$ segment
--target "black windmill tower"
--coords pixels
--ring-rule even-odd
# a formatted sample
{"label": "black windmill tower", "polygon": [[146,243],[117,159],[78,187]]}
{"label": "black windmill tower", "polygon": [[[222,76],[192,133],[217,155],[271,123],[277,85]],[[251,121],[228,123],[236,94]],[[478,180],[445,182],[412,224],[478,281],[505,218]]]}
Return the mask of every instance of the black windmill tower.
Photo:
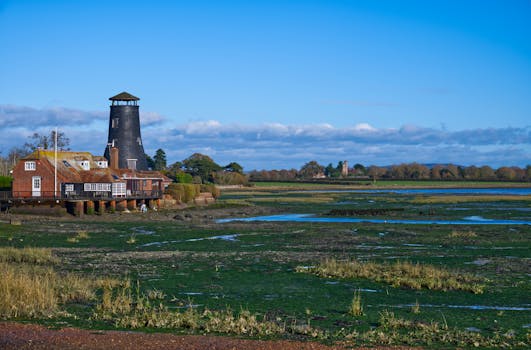
{"label": "black windmill tower", "polygon": [[108,145],[103,156],[108,159],[111,164],[110,153],[111,148],[116,148],[118,151],[118,167],[136,170],[148,170],[146,158],[142,142],[140,130],[139,111],[138,101],[141,99],[126,92],[123,92],[108,99],[113,102],[110,107],[110,111],[108,135]]}

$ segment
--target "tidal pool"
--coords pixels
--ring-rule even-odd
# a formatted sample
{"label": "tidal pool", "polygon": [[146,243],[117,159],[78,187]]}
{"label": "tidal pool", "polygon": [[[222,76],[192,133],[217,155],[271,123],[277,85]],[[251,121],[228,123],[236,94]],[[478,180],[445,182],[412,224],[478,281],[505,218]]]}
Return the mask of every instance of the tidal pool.
{"label": "tidal pool", "polygon": [[511,220],[489,219],[478,216],[472,216],[466,217],[460,220],[412,220],[390,219],[374,219],[362,218],[340,217],[318,217],[311,214],[284,214],[280,215],[275,215],[239,218],[229,218],[216,220],[217,223],[224,223],[236,221],[242,221],[251,222],[255,221],[278,222],[310,222],[333,223],[359,223],[363,222],[374,223],[405,224],[420,224],[427,225],[431,224],[448,225],[531,225],[531,221],[527,220]]}

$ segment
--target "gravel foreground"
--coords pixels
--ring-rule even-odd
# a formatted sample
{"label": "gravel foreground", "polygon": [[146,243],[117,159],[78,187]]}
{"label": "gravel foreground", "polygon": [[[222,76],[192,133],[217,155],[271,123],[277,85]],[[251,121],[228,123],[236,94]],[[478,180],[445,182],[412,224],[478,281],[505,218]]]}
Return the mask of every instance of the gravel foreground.
{"label": "gravel foreground", "polygon": [[[67,350],[71,349],[96,350],[110,349],[153,350],[157,349],[224,350],[274,350],[278,349],[287,350],[332,350],[355,349],[351,347],[337,346],[328,346],[321,343],[279,340],[254,340],[215,336],[177,335],[165,333],[145,333],[137,332],[86,330],[73,328],[55,329],[50,329],[40,325],[25,324],[10,322],[0,322],[0,349],[8,350],[23,349],[63,349]],[[408,347],[376,347],[369,349],[392,350],[420,349]],[[354,348],[360,350],[370,348]]]}

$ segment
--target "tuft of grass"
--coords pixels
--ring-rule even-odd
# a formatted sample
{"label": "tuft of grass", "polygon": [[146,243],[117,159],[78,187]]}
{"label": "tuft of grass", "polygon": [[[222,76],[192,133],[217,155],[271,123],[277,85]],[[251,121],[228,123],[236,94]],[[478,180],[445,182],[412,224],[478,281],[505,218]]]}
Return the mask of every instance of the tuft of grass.
{"label": "tuft of grass", "polygon": [[127,245],[128,244],[134,244],[138,241],[137,240],[134,233],[126,240]]}
{"label": "tuft of grass", "polygon": [[87,231],[82,230],[78,230],[80,231],[77,231],[75,236],[67,238],[67,242],[72,243],[78,243],[81,241],[79,240],[89,239],[90,237]]}
{"label": "tuft of grass", "polygon": [[150,300],[164,300],[166,296],[166,294],[161,291],[157,289],[147,290],[147,298]]}
{"label": "tuft of grass", "polygon": [[349,311],[349,314],[358,317],[358,316],[362,316],[364,315],[363,311],[363,307],[361,299],[361,292],[362,291],[358,290],[354,292],[354,295],[348,311]]}
{"label": "tuft of grass", "polygon": [[300,334],[323,339],[329,336],[326,333],[307,324],[294,324],[288,325],[281,320],[271,321],[243,309],[238,312],[234,312],[229,308],[222,310],[212,310],[205,308],[202,312],[191,306],[184,311],[170,310],[161,303],[152,303],[149,297],[140,292],[139,283],[134,290],[129,281],[115,288],[108,286],[104,288],[101,303],[97,304],[92,319],[112,322],[116,327],[133,328],[142,328],[187,329],[209,333],[222,333],[253,336],[265,336],[289,334]]}
{"label": "tuft of grass", "polygon": [[416,304],[413,304],[411,308],[411,312],[414,314],[419,314],[420,312],[420,305],[417,299],[415,303]]}
{"label": "tuft of grass", "polygon": [[380,313],[379,322],[379,326],[363,333],[355,331],[344,335],[345,339],[354,339],[365,344],[378,345],[403,345],[416,346],[423,345],[432,346],[436,344],[461,348],[497,348],[526,347],[527,344],[521,341],[515,341],[510,332],[489,337],[483,335],[479,333],[449,327],[445,324],[441,324],[433,321],[429,322],[413,321],[396,317],[393,312],[385,310]]}
{"label": "tuft of grass", "polygon": [[312,273],[321,277],[332,278],[365,278],[380,282],[385,282],[390,284],[394,287],[405,287],[417,290],[424,288],[431,290],[439,290],[443,291],[454,290],[460,290],[467,291],[477,294],[483,293],[486,280],[470,274],[456,272],[425,264],[413,263],[405,261],[398,261],[391,263],[360,262],[355,260],[345,261],[339,261],[335,259],[327,259],[317,265],[309,268],[300,266],[296,267],[296,272]]}
{"label": "tuft of grass", "polygon": [[52,254],[51,249],[41,248],[13,248],[5,247],[0,249],[0,318],[25,317],[50,317],[61,312],[60,308],[62,304],[77,302],[86,302],[96,299],[95,290],[106,280],[88,278],[73,274],[58,274],[52,266],[42,266],[46,264],[57,264],[60,260]]}
{"label": "tuft of grass", "polygon": [[60,261],[58,258],[52,255],[52,250],[48,248],[39,248],[27,247],[23,248],[5,247],[0,247],[0,262],[15,263],[25,263],[42,265],[47,264],[56,264]]}
{"label": "tuft of grass", "polygon": [[89,239],[90,237],[87,231],[81,230],[79,232],[78,230],[76,237],[81,240],[82,239]]}
{"label": "tuft of grass", "polygon": [[61,304],[73,302],[85,302],[95,299],[94,281],[74,274],[60,275],[50,267],[24,264],[0,263],[0,296],[0,317],[6,318],[17,317],[49,317],[59,312]]}
{"label": "tuft of grass", "polygon": [[475,238],[478,236],[475,232],[471,230],[467,231],[463,231],[453,230],[452,231],[448,236],[450,238]]}

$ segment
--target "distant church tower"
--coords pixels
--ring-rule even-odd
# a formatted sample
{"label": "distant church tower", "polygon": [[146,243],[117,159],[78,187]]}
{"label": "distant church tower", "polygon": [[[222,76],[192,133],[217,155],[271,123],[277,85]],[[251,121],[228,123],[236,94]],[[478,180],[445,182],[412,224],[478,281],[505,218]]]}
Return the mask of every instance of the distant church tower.
{"label": "distant church tower", "polygon": [[125,168],[137,170],[148,170],[146,158],[141,137],[140,128],[138,98],[126,92],[123,92],[108,99],[113,102],[110,107],[110,111],[108,135],[108,144],[105,150],[104,157],[108,159],[110,164],[112,163],[110,158],[111,154],[110,149],[116,147],[118,155],[118,164],[119,168]]}
{"label": "distant church tower", "polygon": [[346,161],[345,159],[342,164],[341,174],[343,177],[347,177],[349,172],[348,163],[347,159]]}

